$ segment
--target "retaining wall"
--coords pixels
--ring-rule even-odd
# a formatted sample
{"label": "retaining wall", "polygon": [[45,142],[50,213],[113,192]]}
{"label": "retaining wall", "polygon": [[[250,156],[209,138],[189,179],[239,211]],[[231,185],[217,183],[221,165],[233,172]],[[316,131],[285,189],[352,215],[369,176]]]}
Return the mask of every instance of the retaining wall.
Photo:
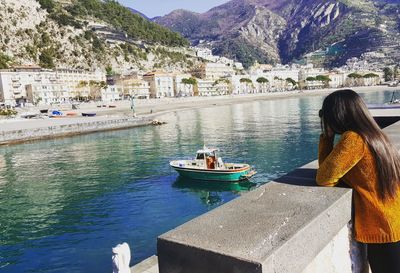
{"label": "retaining wall", "polygon": [[44,139],[90,133],[102,131],[123,129],[128,128],[149,125],[152,120],[147,118],[116,118],[100,120],[90,120],[90,117],[87,121],[73,122],[65,124],[46,125],[42,125],[32,128],[0,131],[0,145],[16,143],[33,140]]}

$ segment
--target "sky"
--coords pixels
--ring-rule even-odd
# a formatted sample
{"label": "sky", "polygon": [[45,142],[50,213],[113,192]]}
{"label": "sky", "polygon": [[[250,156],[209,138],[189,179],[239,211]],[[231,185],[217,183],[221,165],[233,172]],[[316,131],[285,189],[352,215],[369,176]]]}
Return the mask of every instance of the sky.
{"label": "sky", "polygon": [[151,18],[158,16],[162,16],[167,14],[176,9],[184,9],[201,13],[207,11],[212,8],[221,4],[228,2],[230,0],[119,0],[120,3],[125,6],[130,7],[141,12],[142,13]]}

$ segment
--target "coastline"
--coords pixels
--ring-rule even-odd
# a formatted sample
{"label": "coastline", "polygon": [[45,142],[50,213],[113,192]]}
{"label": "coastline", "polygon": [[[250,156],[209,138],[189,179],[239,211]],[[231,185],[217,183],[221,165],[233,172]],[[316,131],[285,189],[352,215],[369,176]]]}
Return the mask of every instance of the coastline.
{"label": "coastline", "polygon": [[[326,95],[338,89],[322,89],[318,90],[292,91],[270,93],[207,97],[168,98],[137,101],[135,107],[137,118],[133,117],[129,101],[115,102],[116,108],[98,108],[94,103],[82,105],[81,109],[74,111],[78,114],[84,111],[92,111],[97,113],[97,117],[84,118],[80,117],[47,119],[6,119],[0,120],[0,145],[9,145],[32,141],[77,135],[103,131],[126,129],[135,127],[151,125],[152,119],[162,119],[163,115],[171,112],[227,105],[246,103],[262,100],[276,100],[280,99]],[[373,86],[371,87],[357,87],[352,89],[360,93],[380,91],[395,89],[385,86]]]}

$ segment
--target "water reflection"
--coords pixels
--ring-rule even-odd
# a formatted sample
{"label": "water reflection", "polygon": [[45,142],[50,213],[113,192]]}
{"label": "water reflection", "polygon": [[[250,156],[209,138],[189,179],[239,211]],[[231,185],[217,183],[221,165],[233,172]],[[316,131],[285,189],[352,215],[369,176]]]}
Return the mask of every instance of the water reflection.
{"label": "water reflection", "polygon": [[256,187],[257,183],[252,182],[248,180],[246,181],[231,183],[233,182],[221,182],[202,180],[198,180],[190,179],[179,176],[173,184],[172,187],[180,189],[186,189],[198,195],[203,203],[207,205],[216,205],[222,202],[221,192],[231,192],[235,194],[239,195],[243,192],[247,192]]}

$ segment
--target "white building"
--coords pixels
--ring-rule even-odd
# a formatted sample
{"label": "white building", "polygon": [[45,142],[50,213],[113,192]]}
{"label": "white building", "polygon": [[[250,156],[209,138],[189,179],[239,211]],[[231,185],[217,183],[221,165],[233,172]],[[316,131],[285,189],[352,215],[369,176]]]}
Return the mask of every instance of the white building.
{"label": "white building", "polygon": [[[40,67],[27,66],[25,67],[20,67],[13,69],[8,69],[0,70],[0,98],[6,105],[13,106],[26,103],[27,101],[27,97],[26,86],[30,84],[37,83],[41,83],[43,79],[50,79],[53,75],[46,71],[42,71]],[[53,77],[51,80],[55,80]]]}
{"label": "white building", "polygon": [[35,83],[26,85],[26,89],[27,99],[31,103],[40,105],[43,104],[47,105],[58,104],[69,103],[71,99],[70,94],[67,88],[61,84],[57,83],[45,82]]}
{"label": "white building", "polygon": [[[104,72],[100,71],[90,71],[75,69],[58,69],[54,71],[57,81],[67,87],[70,93],[73,98],[78,96],[83,97],[89,97],[91,89],[91,83],[97,83],[106,81],[106,77]],[[81,83],[87,83],[85,84]]]}
{"label": "white building", "polygon": [[174,95],[174,82],[173,75],[167,73],[161,72],[153,72],[143,75],[143,79],[150,84],[150,96],[154,98],[171,97],[175,96]]}
{"label": "white building", "polygon": [[120,94],[122,99],[127,99],[133,97],[140,99],[148,99],[150,96],[150,84],[139,77],[136,73],[126,75],[116,75],[107,77],[107,84],[112,85],[117,85],[123,88]]}
{"label": "white building", "polygon": [[101,90],[101,100],[104,102],[109,102],[107,103],[113,102],[119,100],[121,100],[121,94],[123,94],[123,87],[118,85],[108,85],[107,88]]}
{"label": "white building", "polygon": [[[23,104],[28,101],[27,87],[31,93],[30,94],[29,100],[35,99],[42,102],[49,101],[68,101],[78,95],[88,97],[90,93],[90,82],[100,82],[105,81],[105,77],[104,73],[79,70],[66,69],[46,70],[39,67],[29,66],[17,67],[12,69],[0,70],[0,99],[7,105],[13,106]],[[63,94],[55,96],[49,94]],[[87,85],[81,85],[83,81]],[[39,97],[42,95],[47,97]],[[29,101],[33,103],[35,101]]]}
{"label": "white building", "polygon": [[191,84],[186,84],[181,81],[184,79],[188,79],[192,77],[190,74],[175,74],[173,75],[174,85],[174,93],[176,97],[182,97],[193,96],[194,94],[194,86]]}
{"label": "white building", "polygon": [[206,63],[201,65],[193,70],[192,71],[192,75],[193,75],[198,78],[202,79],[213,80],[217,80],[221,78],[226,78],[231,76],[234,75],[234,70],[232,66],[221,63]]}
{"label": "white building", "polygon": [[339,71],[335,72],[331,72],[326,75],[330,78],[329,87],[332,88],[340,88],[345,86],[346,85],[347,75],[349,74],[342,72]]}
{"label": "white building", "polygon": [[256,87],[256,81],[255,81],[257,77],[252,76],[248,75],[234,75],[230,78],[232,85],[232,94],[238,95],[239,94],[247,94],[259,92],[258,91]]}
{"label": "white building", "polygon": [[314,68],[312,64],[310,64],[300,68],[298,81],[303,81],[310,77],[315,77],[319,75],[323,75],[327,73],[326,72],[324,69],[325,68]]}
{"label": "white building", "polygon": [[230,84],[226,81],[222,81],[206,80],[198,79],[197,82],[198,82],[195,88],[195,94],[198,96],[213,96],[226,95],[230,93]]}
{"label": "white building", "polygon": [[212,50],[208,48],[202,47],[195,47],[196,55],[197,57],[202,58],[206,60],[211,60],[213,57]]}

